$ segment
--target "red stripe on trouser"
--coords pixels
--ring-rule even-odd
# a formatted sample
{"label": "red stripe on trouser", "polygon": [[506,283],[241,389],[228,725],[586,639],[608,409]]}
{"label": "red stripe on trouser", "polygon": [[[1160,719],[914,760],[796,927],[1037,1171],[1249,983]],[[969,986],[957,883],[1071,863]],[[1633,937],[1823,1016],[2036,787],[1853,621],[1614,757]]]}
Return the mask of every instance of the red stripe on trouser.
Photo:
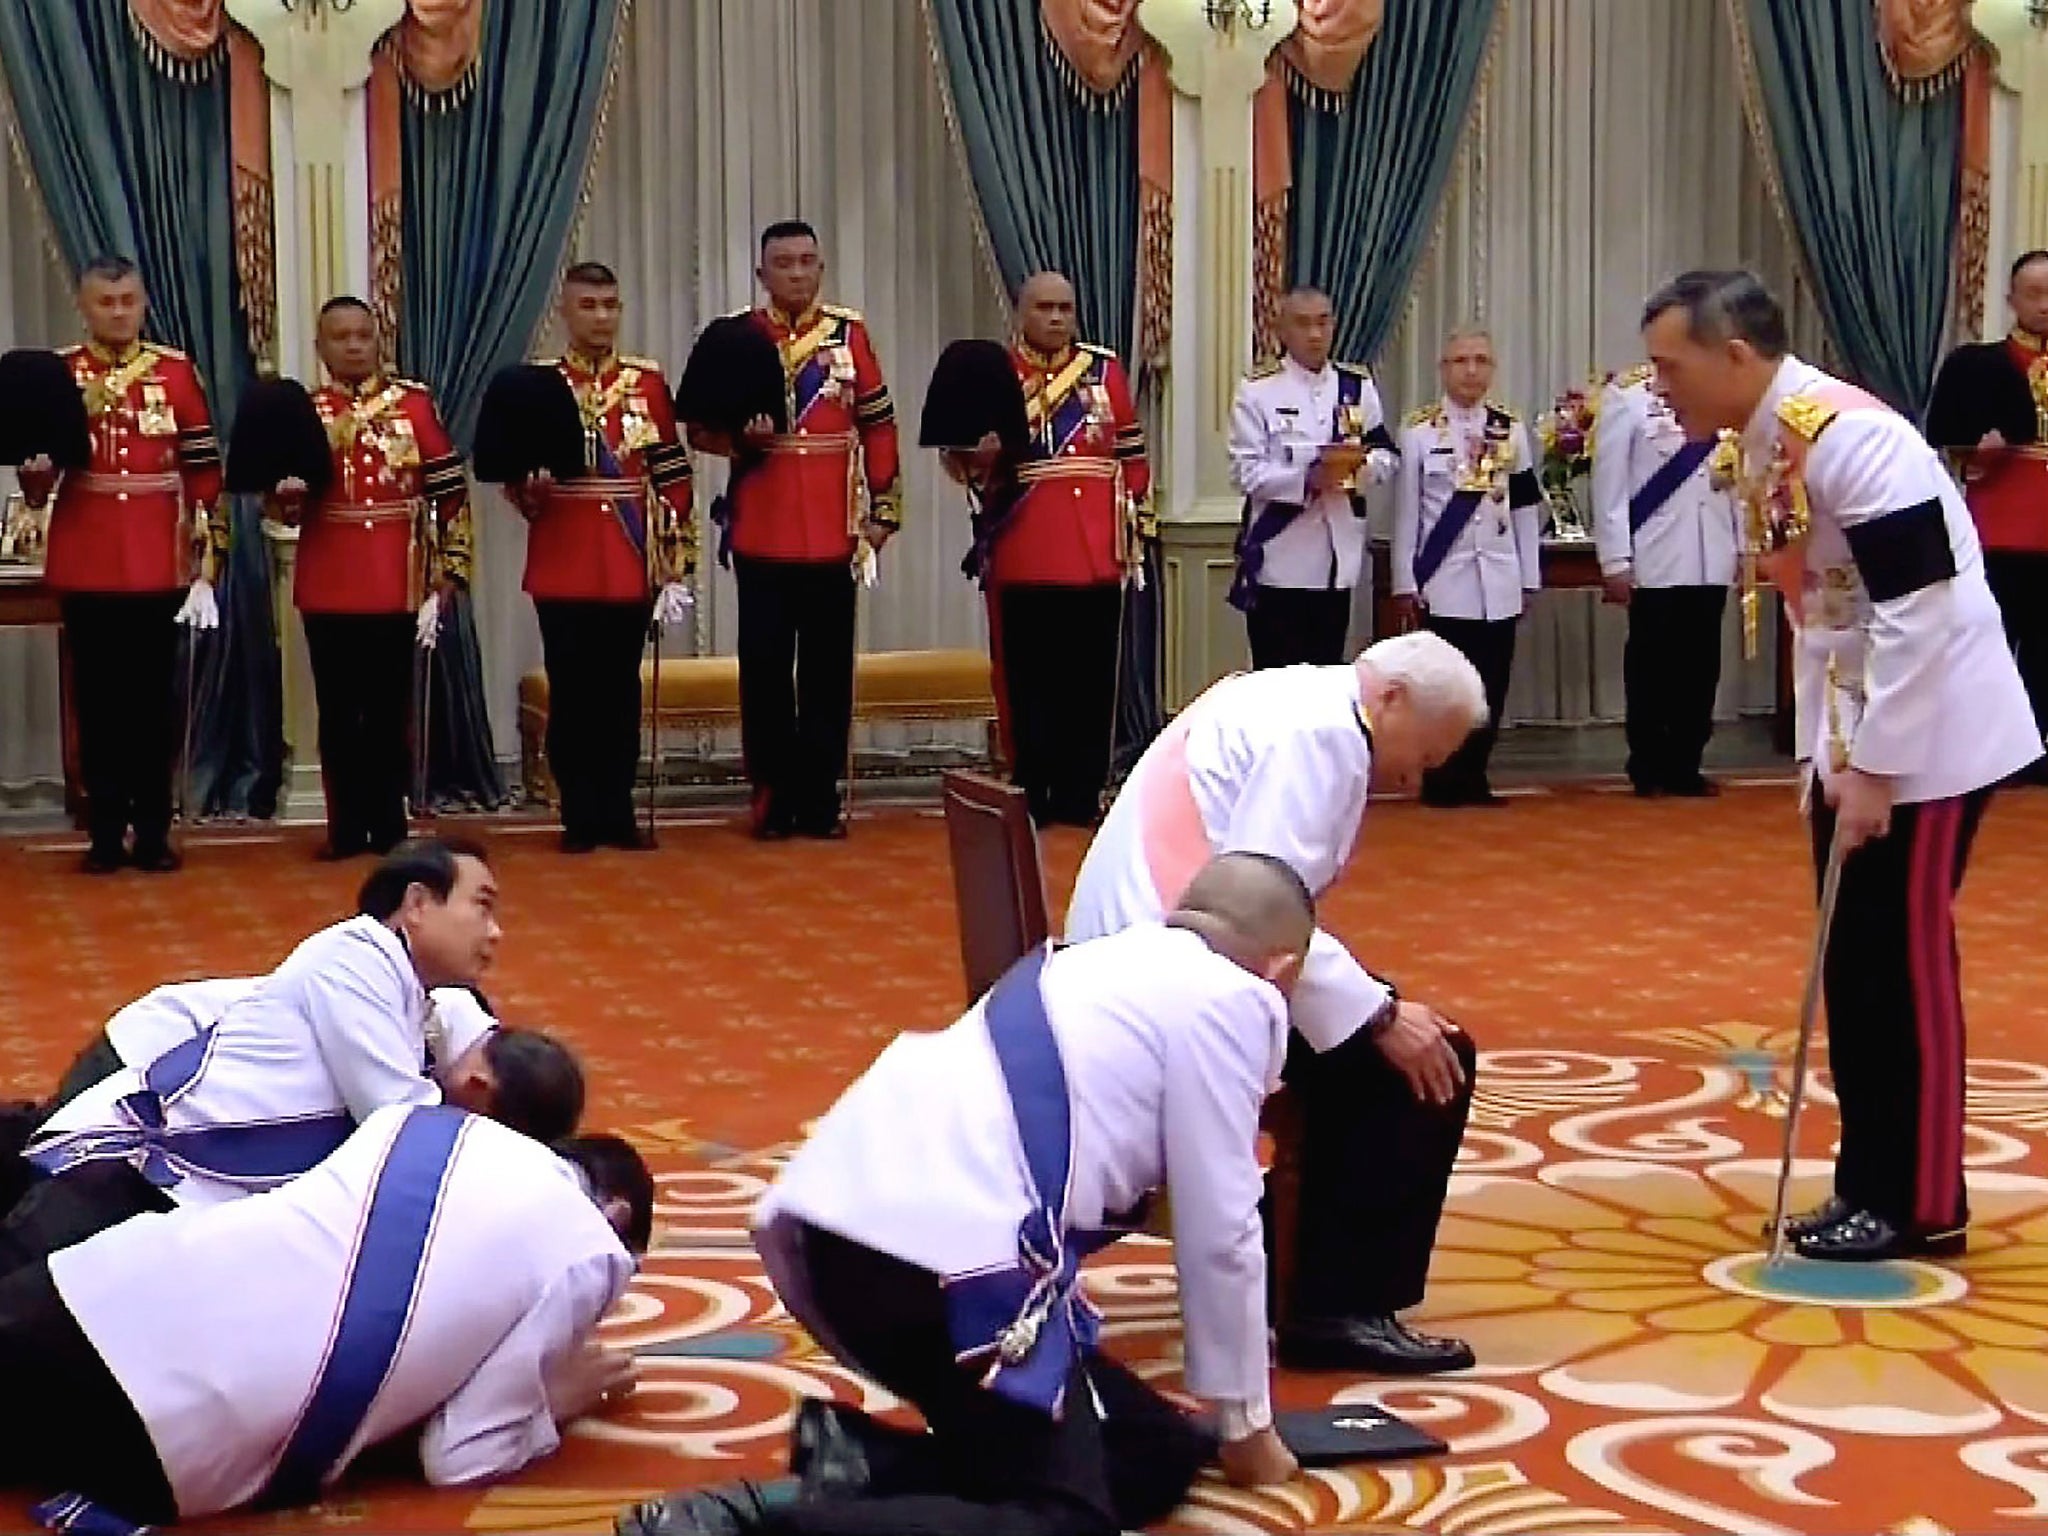
{"label": "red stripe on trouser", "polygon": [[1960,1176],[1963,1025],[1954,947],[1953,906],[1956,856],[1964,806],[1960,799],[1925,803],[1920,809],[1907,871],[1908,953],[1919,1054],[1915,1220],[1924,1227],[1939,1228],[1953,1223],[1961,1208]]}

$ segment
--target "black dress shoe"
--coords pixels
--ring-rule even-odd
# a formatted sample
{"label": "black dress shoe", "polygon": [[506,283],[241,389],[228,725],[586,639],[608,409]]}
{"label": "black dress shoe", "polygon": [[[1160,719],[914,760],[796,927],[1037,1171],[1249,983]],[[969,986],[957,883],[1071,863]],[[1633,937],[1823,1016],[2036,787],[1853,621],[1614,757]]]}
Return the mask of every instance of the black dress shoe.
{"label": "black dress shoe", "polygon": [[643,827],[635,826],[616,833],[601,840],[602,846],[629,852],[645,852],[655,850],[658,845],[653,835]]}
{"label": "black dress shoe", "polygon": [[1384,1375],[1426,1375],[1471,1367],[1476,1362],[1471,1348],[1461,1340],[1429,1336],[1413,1330],[1393,1315],[1299,1321],[1281,1332],[1278,1344],[1278,1362],[1291,1369],[1319,1371],[1357,1370]]}
{"label": "black dress shoe", "polygon": [[835,813],[829,818],[812,818],[799,821],[794,829],[797,836],[814,840],[845,840],[849,834],[845,818]]}
{"label": "black dress shoe", "polygon": [[867,1416],[821,1399],[807,1397],[797,1408],[791,1430],[790,1471],[801,1483],[803,1499],[846,1498],[865,1493],[873,1479],[873,1472],[856,1428]]}
{"label": "black dress shoe", "polygon": [[565,830],[560,838],[560,851],[565,854],[574,855],[584,855],[595,851],[599,844],[597,839],[585,833]]}
{"label": "black dress shoe", "polygon": [[80,872],[89,875],[107,875],[119,872],[126,860],[125,850],[119,847],[107,848],[96,845],[88,848],[80,863]]}
{"label": "black dress shoe", "polygon": [[1700,774],[1665,785],[1665,792],[1674,797],[1683,798],[1716,798],[1720,793],[1719,786]]}
{"label": "black dress shoe", "polygon": [[1839,1262],[1878,1262],[1895,1258],[1960,1255],[1966,1248],[1966,1230],[1960,1227],[1933,1232],[1918,1232],[1901,1228],[1869,1211],[1855,1210],[1834,1223],[1794,1236],[1793,1247],[1800,1256],[1813,1260]]}
{"label": "black dress shoe", "polygon": [[[1836,1224],[1853,1214],[1855,1209],[1838,1195],[1832,1195],[1814,1208],[1786,1217],[1785,1230],[1788,1238],[1795,1239]],[[1767,1239],[1771,1236],[1769,1220],[1763,1226],[1763,1235]]]}
{"label": "black dress shoe", "polygon": [[316,851],[314,856],[317,861],[325,863],[340,862],[364,855],[370,851],[366,844],[350,842],[337,842],[331,838]]}
{"label": "black dress shoe", "polygon": [[1663,797],[1667,792],[1663,786],[1655,783],[1645,782],[1634,782],[1632,786],[1632,792],[1637,798],[1652,799]]}
{"label": "black dress shoe", "polygon": [[776,1483],[736,1482],[705,1489],[687,1490],[632,1506],[615,1518],[615,1536],[745,1536],[762,1529],[774,1510],[793,1501],[794,1486],[786,1480]]}
{"label": "black dress shoe", "polygon": [[182,868],[182,856],[165,842],[148,845],[137,844],[130,861],[137,870],[149,873],[173,873]]}

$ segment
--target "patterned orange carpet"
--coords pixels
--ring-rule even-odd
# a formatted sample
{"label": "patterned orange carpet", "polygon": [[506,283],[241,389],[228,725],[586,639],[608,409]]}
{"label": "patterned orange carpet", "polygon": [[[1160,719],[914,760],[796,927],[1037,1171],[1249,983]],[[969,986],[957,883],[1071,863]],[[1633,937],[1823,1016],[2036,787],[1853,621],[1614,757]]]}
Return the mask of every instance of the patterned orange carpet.
{"label": "patterned orange carpet", "polygon": [[[1829,1273],[1826,1297],[1790,1297],[1754,1263],[1783,1116],[1789,1038],[1810,934],[1810,879],[1788,789],[1746,788],[1707,804],[1653,803],[1586,791],[1533,796],[1491,813],[1380,806],[1327,920],[1373,964],[1466,1023],[1485,1050],[1478,1099],[1424,1309],[1429,1324],[1473,1338],[1483,1365],[1468,1377],[1416,1385],[1301,1377],[1283,1383],[1287,1403],[1376,1398],[1452,1442],[1439,1462],[1317,1476],[1258,1497],[1206,1485],[1181,1523],[1207,1531],[1663,1532],[1957,1532],[2028,1527],[2048,1515],[2048,794],[2015,792],[1992,809],[1962,909],[1969,1006],[1972,1252],[1957,1264]],[[897,1030],[946,1024],[961,1002],[942,829],[936,817],[904,809],[862,821],[846,845],[752,845],[728,823],[669,827],[660,854],[567,860],[528,828],[494,830],[508,938],[488,988],[506,1018],[558,1030],[582,1052],[593,1078],[592,1124],[626,1129],[665,1176],[658,1249],[611,1330],[646,1356],[645,1384],[625,1413],[579,1427],[561,1454],[506,1487],[441,1495],[379,1481],[349,1486],[319,1509],[214,1530],[603,1531],[620,1502],[658,1488],[775,1469],[790,1405],[803,1392],[886,1406],[815,1351],[776,1307],[743,1236],[746,1211],[802,1128]],[[90,881],[69,873],[74,855],[31,842],[0,843],[0,1094],[39,1092],[112,1009],[162,979],[265,969],[307,931],[345,912],[362,868],[315,865],[312,833],[195,848],[184,876]],[[1172,1387],[1179,1349],[1169,1251],[1128,1242],[1092,1273],[1116,1349]],[[1833,1130],[1824,1080],[1803,1147],[1816,1192]],[[1059,832],[1046,850],[1060,896],[1083,845]],[[0,1500],[0,1529],[20,1525],[20,1504]]]}

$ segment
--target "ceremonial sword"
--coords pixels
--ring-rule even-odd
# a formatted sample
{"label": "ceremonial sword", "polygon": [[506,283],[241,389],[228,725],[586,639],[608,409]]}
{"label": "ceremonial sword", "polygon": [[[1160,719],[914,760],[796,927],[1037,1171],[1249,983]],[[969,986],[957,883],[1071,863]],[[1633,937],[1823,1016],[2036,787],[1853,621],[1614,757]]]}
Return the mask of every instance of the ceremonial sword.
{"label": "ceremonial sword", "polygon": [[1783,1260],[1786,1241],[1787,1204],[1798,1129],[1804,1099],[1812,1040],[1822,998],[1824,965],[1839,889],[1845,850],[1839,820],[1831,840],[1822,886],[1812,954],[1801,1009],[1789,1094],[1781,1160],[1769,1233],[1770,1241],[1767,1264],[1774,1266]]}

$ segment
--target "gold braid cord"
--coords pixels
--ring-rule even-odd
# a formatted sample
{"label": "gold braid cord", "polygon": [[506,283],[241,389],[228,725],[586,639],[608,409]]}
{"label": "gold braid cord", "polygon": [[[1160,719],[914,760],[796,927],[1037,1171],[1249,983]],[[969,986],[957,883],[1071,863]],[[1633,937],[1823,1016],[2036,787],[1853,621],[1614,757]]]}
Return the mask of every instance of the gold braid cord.
{"label": "gold braid cord", "polygon": [[1165,189],[1141,181],[1139,221],[1139,355],[1146,370],[1165,369],[1171,340],[1173,291],[1172,250],[1174,222],[1171,194]]}
{"label": "gold braid cord", "polygon": [[1254,211],[1254,274],[1252,355],[1256,358],[1277,356],[1280,349],[1277,339],[1276,322],[1280,295],[1284,287],[1287,252],[1289,194],[1283,190],[1260,202]]}
{"label": "gold braid cord", "polygon": [[399,333],[403,262],[402,217],[402,196],[388,196],[371,203],[371,288],[369,300],[387,356],[385,360],[387,367],[395,362],[396,339]]}
{"label": "gold braid cord", "polygon": [[256,359],[275,362],[278,314],[277,309],[274,197],[271,181],[237,166],[233,176],[232,190],[235,261],[239,294],[247,325],[249,349]]}
{"label": "gold braid cord", "polygon": [[1963,173],[1955,246],[1952,332],[1960,340],[1982,335],[1991,219],[1990,175],[1981,169],[1966,168]]}

